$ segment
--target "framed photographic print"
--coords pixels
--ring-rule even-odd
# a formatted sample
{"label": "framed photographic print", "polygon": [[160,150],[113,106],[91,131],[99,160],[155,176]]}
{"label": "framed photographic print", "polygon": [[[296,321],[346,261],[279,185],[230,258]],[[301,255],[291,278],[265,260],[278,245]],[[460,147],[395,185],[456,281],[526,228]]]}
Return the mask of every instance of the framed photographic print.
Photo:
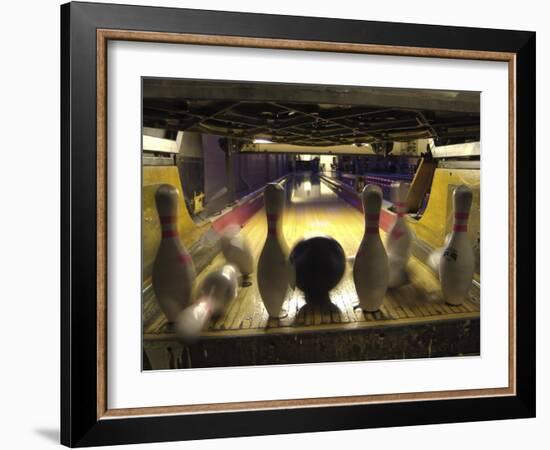
{"label": "framed photographic print", "polygon": [[62,7],[62,249],[62,443],[71,447],[529,417],[535,416],[534,188],[535,144],[535,33],[530,32],[70,2]]}

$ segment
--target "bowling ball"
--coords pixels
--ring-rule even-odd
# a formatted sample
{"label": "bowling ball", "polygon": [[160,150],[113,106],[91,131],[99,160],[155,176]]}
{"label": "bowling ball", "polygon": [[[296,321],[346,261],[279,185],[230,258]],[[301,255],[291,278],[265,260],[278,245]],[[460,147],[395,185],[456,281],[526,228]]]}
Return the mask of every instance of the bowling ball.
{"label": "bowling ball", "polygon": [[289,259],[295,271],[296,286],[305,293],[306,302],[311,303],[323,303],[330,300],[328,294],[339,282],[344,274],[346,261],[345,257],[345,253],[341,245],[334,238],[327,236],[317,236],[303,239],[297,242],[291,251]]}

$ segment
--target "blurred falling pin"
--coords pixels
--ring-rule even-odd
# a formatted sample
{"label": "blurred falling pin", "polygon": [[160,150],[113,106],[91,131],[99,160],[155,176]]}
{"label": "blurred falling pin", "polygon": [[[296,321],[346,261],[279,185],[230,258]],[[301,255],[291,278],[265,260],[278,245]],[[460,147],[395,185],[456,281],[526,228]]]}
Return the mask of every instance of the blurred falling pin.
{"label": "blurred falling pin", "polygon": [[389,269],[389,287],[393,288],[404,284],[407,280],[406,266],[410,257],[413,239],[413,234],[404,216],[407,210],[405,200],[411,184],[403,182],[394,182],[391,186],[393,201],[397,215],[393,224],[388,232],[386,245]]}
{"label": "blurred falling pin", "polygon": [[260,295],[270,317],[279,317],[290,286],[294,286],[294,279],[293,272],[288,260],[289,252],[288,246],[284,237],[282,227],[283,223],[282,219],[285,205],[285,191],[278,183],[268,183],[264,191],[264,203],[268,227],[266,240],[258,261],[257,278]]}
{"label": "blurred falling pin", "polygon": [[363,207],[365,218],[365,226],[364,235],[356,255],[353,268],[353,278],[359,300],[359,304],[363,310],[371,312],[379,310],[383,302],[387,290],[389,274],[388,265],[388,258],[379,233],[379,221],[382,202],[382,190],[376,185],[367,184],[364,188],[362,194]]}
{"label": "blurred falling pin", "polygon": [[463,303],[466,298],[471,287],[475,266],[475,261],[473,249],[467,234],[468,220],[473,197],[471,189],[464,185],[457,186],[453,193],[454,219],[453,230],[449,242],[445,248],[440,262],[439,269],[440,281],[444,299],[448,303],[452,305],[459,305]]}
{"label": "blurred falling pin", "polygon": [[200,286],[197,300],[192,304],[183,310],[178,316],[176,324],[176,331],[179,337],[186,342],[192,342],[196,340],[209,321],[212,316],[221,313],[232,299],[237,297],[240,274],[238,268],[231,264],[226,264],[220,268],[209,273],[204,279]]}
{"label": "blurred falling pin", "polygon": [[196,275],[193,261],[190,254],[181,242],[178,231],[177,224],[178,192],[174,185],[164,184],[158,187],[155,196],[156,206],[160,221],[162,230],[161,242],[154,262],[152,276],[152,283],[155,294],[160,307],[170,323],[175,321],[182,309],[189,305],[191,299],[194,280]]}
{"label": "blurred falling pin", "polygon": [[429,267],[439,276],[439,268],[442,256],[449,242],[451,237],[451,233],[448,233],[445,237],[443,246],[436,249],[431,252],[428,258],[427,262]]}
{"label": "blurred falling pin", "polygon": [[240,232],[241,228],[237,223],[226,227],[222,233],[221,242],[222,251],[227,262],[235,265],[243,276],[243,286],[248,286],[251,284],[248,279],[254,270],[254,262],[249,243]]}

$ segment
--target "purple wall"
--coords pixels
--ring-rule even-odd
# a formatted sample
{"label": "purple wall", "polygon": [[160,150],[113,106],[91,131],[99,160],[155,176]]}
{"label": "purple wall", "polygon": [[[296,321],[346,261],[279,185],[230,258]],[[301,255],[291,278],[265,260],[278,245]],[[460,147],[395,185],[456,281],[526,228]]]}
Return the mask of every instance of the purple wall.
{"label": "purple wall", "polygon": [[[233,181],[237,200],[251,191],[257,190],[267,183],[283,176],[287,171],[287,155],[261,153],[263,154],[232,154]],[[204,163],[205,203],[209,201],[215,194],[225,187],[229,187],[226,170],[226,156],[218,142],[221,137],[213,135],[203,135]]]}
{"label": "purple wall", "polygon": [[239,173],[239,184],[242,188],[243,191],[249,192],[251,187],[247,177],[249,162],[247,155],[239,154],[239,168],[240,172]]}
{"label": "purple wall", "polygon": [[251,190],[255,190],[259,188],[267,182],[267,173],[266,154],[249,154],[247,155],[243,155],[243,158],[246,159],[246,169],[243,173],[243,177],[247,182],[250,186]]}
{"label": "purple wall", "polygon": [[252,191],[257,189],[269,182],[277,179],[286,174],[286,155],[272,154],[240,154],[240,163],[241,177],[249,186]]}
{"label": "purple wall", "polygon": [[205,203],[207,203],[210,199],[226,185],[225,153],[218,144],[219,136],[209,135],[203,135],[204,163],[205,193]]}

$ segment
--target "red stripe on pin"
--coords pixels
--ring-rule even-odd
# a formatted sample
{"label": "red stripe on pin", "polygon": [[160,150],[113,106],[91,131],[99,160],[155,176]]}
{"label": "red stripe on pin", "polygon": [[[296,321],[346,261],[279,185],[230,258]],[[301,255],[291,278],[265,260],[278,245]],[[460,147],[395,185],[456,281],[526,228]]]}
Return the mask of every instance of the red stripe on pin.
{"label": "red stripe on pin", "polygon": [[456,212],[458,213],[455,213],[455,219],[460,220],[467,220],[469,216],[469,213],[460,212]]}
{"label": "red stripe on pin", "polygon": [[266,217],[267,217],[268,227],[268,236],[272,236],[276,235],[276,226],[279,218],[279,214],[267,214]]}
{"label": "red stripe on pin", "polygon": [[176,230],[168,230],[162,232],[162,238],[165,238],[178,237],[178,231]]}
{"label": "red stripe on pin", "polygon": [[185,265],[191,262],[192,260],[191,256],[188,254],[180,253],[177,258],[178,262]]}
{"label": "red stripe on pin", "polygon": [[391,239],[394,240],[398,240],[405,234],[402,230],[398,228],[394,228],[390,236]]}
{"label": "red stripe on pin", "polygon": [[467,225],[455,225],[454,224],[453,231],[460,232],[466,232],[467,230]]}
{"label": "red stripe on pin", "polygon": [[378,221],[379,219],[380,214],[378,213],[373,213],[371,214],[367,213],[366,215],[366,219],[369,220]]}
{"label": "red stripe on pin", "polygon": [[367,235],[368,234],[375,234],[379,233],[379,231],[378,227],[366,227],[365,231]]}

